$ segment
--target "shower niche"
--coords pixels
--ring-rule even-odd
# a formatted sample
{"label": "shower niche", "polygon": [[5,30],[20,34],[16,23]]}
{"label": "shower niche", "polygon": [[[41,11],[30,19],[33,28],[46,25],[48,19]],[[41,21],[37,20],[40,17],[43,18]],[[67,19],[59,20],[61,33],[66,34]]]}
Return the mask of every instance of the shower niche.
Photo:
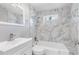
{"label": "shower niche", "polygon": [[17,25],[23,26],[24,24],[23,11],[22,4],[18,3],[8,3],[10,4],[6,3],[2,3],[1,5],[0,3],[0,24],[4,24]]}

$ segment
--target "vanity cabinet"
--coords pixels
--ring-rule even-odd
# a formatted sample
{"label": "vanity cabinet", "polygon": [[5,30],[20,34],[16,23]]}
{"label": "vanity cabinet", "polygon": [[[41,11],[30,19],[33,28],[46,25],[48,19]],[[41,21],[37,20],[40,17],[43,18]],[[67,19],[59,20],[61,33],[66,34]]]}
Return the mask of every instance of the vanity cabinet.
{"label": "vanity cabinet", "polygon": [[[26,39],[22,38],[20,38],[14,41],[15,42],[10,42],[4,45],[6,45],[6,48],[2,46],[2,49],[0,49],[0,55],[31,55],[32,53],[32,38],[27,38],[29,39],[24,38]],[[19,43],[18,44],[18,42],[19,42]],[[7,45],[8,44],[10,45]],[[2,50],[2,51],[1,52],[1,50]]]}
{"label": "vanity cabinet", "polygon": [[32,53],[32,47],[30,43],[29,45],[24,47],[25,48],[20,49],[13,54],[15,55],[31,55]]}
{"label": "vanity cabinet", "polygon": [[20,49],[15,48],[14,50],[16,51],[10,54],[13,55],[31,55],[32,53],[32,41],[28,41],[30,42],[25,43],[17,48],[19,48]]}

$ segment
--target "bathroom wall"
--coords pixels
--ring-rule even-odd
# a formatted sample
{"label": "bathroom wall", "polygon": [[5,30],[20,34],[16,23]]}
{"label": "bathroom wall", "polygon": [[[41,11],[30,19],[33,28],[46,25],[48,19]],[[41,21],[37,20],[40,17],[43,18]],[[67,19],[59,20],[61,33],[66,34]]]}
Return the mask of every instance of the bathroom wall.
{"label": "bathroom wall", "polygon": [[23,29],[24,28],[20,26],[10,25],[4,24],[0,24],[0,42],[5,41],[10,39],[10,33],[13,33],[16,37],[17,38],[21,36],[21,32]]}
{"label": "bathroom wall", "polygon": [[[37,36],[38,40],[42,40],[55,42],[59,42],[65,44],[65,45],[68,49],[70,52],[70,54],[77,54],[77,48],[75,44],[76,44],[77,40],[77,35],[76,37],[77,32],[76,34],[76,28],[74,24],[73,25],[74,21],[73,22],[72,17],[71,12],[72,8],[75,8],[71,6],[73,5],[71,4],[68,6],[66,6],[62,8],[51,10],[49,11],[39,12],[39,17],[40,17],[38,25],[37,29],[38,27],[37,32]],[[57,20],[57,22],[56,20],[53,24],[53,22],[50,24],[49,25],[51,26],[47,26],[46,24],[47,23],[43,24],[43,16],[49,15],[53,15],[54,14],[58,14],[59,16]],[[52,31],[49,31],[50,30]]]}
{"label": "bathroom wall", "polygon": [[36,36],[35,35],[35,22],[34,24],[35,21],[33,20],[36,20],[31,18],[36,16],[36,12],[33,7],[28,4],[24,4],[23,6],[24,8],[25,13],[24,11],[24,13],[25,17],[24,15],[25,19],[24,17],[25,21],[25,26],[23,31],[22,32],[22,37],[26,37],[27,38]]}
{"label": "bathroom wall", "polygon": [[[30,34],[31,34],[30,31],[30,19],[29,21],[30,17],[30,11],[31,11],[28,4],[22,4],[22,6],[24,9],[24,17],[23,15],[24,18],[22,19],[25,19],[25,26],[12,25],[8,24],[0,24],[0,42],[4,41],[9,40],[10,34],[10,33],[14,33],[16,36],[17,37],[27,37],[25,38],[31,37]],[[4,16],[1,15],[4,15],[3,13],[1,14],[0,15],[2,16],[3,19],[8,19],[6,18],[5,17],[8,17],[7,16],[7,15],[4,17]],[[12,18],[12,17],[10,13],[8,16],[10,16],[11,16],[12,20],[13,18],[14,19],[14,17]]]}
{"label": "bathroom wall", "polygon": [[[79,40],[78,36],[78,32],[79,20],[79,3],[75,4],[73,4],[71,14],[72,12],[72,24],[74,25],[76,32],[75,30],[74,34],[71,35],[76,37],[75,38]],[[72,30],[73,30],[73,29],[72,28]]]}
{"label": "bathroom wall", "polygon": [[[69,18],[68,18],[70,14],[70,6],[67,6],[59,9],[56,9],[57,11],[54,10],[51,10],[51,11],[40,12],[40,14],[39,17],[41,18],[39,20],[38,30],[37,30],[37,33],[40,33],[40,34],[38,34],[39,37],[38,37],[40,40],[57,41],[59,42],[60,41],[60,42],[63,42],[63,41],[68,41],[70,33],[69,32],[70,32],[70,29],[69,26],[70,26],[70,21]],[[55,20],[56,20],[51,22],[51,24],[46,25],[47,23],[43,21],[43,16],[45,16],[45,15],[54,15],[54,14],[57,14],[58,15],[58,19]],[[51,38],[49,37],[51,32]],[[64,39],[61,40],[62,36]],[[41,36],[41,39],[40,36]],[[46,36],[44,37],[44,36]],[[49,26],[48,25],[49,25]],[[51,31],[50,31],[51,30]],[[46,37],[46,38],[45,38]],[[60,38],[60,39],[59,39]]]}
{"label": "bathroom wall", "polygon": [[71,16],[72,16],[71,21],[72,19],[71,26],[72,24],[71,35],[72,39],[75,43],[75,47],[73,48],[76,48],[77,52],[78,55],[79,53],[79,49],[78,45],[79,39],[79,3],[75,3],[72,5]]}
{"label": "bathroom wall", "polygon": [[8,11],[0,5],[0,21],[2,21],[7,22],[8,20],[7,21],[8,17]]}
{"label": "bathroom wall", "polygon": [[[5,24],[1,23],[0,24],[0,42],[5,41],[10,39],[10,33],[13,33],[14,34],[16,38],[21,36],[22,34],[21,33],[23,29],[23,26],[21,26],[9,24],[3,23]],[[4,22],[8,22],[10,19],[11,22],[9,23],[13,22],[11,23],[16,22],[17,19],[15,18],[14,14],[9,11],[5,8],[3,8],[0,4],[0,21]]]}
{"label": "bathroom wall", "polygon": [[30,6],[30,20],[29,18],[30,22],[30,36],[32,37],[36,36],[35,35],[36,30],[35,32],[36,28],[37,27],[35,27],[37,19],[37,15],[35,9],[34,8]]}
{"label": "bathroom wall", "polygon": [[24,15],[23,18],[25,21],[25,26],[24,26],[22,31],[21,34],[22,34],[21,37],[26,37],[26,38],[30,37],[30,33],[29,35],[30,31],[29,32],[30,27],[29,29],[30,22],[29,24],[29,19],[30,13],[29,15],[30,10],[29,9],[29,5],[27,4],[23,4],[22,6],[24,9],[24,13],[23,11]]}

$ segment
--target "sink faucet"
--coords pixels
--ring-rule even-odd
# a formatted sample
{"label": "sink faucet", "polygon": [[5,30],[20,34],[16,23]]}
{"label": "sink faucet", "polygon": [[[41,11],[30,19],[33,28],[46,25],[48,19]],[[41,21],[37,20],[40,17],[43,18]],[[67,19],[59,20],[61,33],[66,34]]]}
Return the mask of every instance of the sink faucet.
{"label": "sink faucet", "polygon": [[14,40],[15,33],[14,35],[14,33],[10,33],[10,37],[8,41],[10,41]]}

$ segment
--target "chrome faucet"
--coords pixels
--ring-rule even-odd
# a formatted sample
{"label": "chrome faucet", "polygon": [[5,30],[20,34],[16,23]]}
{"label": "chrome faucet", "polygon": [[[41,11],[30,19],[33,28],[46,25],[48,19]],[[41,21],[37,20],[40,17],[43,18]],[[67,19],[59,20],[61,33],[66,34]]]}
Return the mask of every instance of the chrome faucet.
{"label": "chrome faucet", "polygon": [[10,41],[14,40],[15,33],[14,35],[14,33],[10,33],[10,37],[8,41]]}
{"label": "chrome faucet", "polygon": [[79,41],[77,40],[74,42],[75,46],[79,45]]}
{"label": "chrome faucet", "polygon": [[38,41],[37,37],[33,38],[35,39],[35,43],[37,46],[39,39]]}

